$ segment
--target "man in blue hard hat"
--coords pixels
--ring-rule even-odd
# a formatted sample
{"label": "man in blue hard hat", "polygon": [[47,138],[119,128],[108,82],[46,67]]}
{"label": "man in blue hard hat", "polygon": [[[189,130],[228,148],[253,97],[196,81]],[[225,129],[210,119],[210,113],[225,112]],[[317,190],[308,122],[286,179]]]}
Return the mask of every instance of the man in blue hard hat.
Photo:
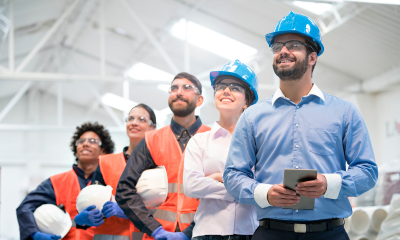
{"label": "man in blue hard hat", "polygon": [[[241,203],[250,204],[257,206],[257,216],[260,224],[253,236],[253,240],[266,239],[270,240],[277,239],[349,239],[343,225],[344,219],[353,213],[348,197],[356,197],[374,187],[378,174],[371,143],[365,123],[360,113],[353,104],[322,92],[312,81],[312,73],[318,58],[324,50],[319,29],[313,20],[301,14],[291,12],[279,21],[273,32],[266,35],[266,39],[273,53],[273,68],[280,81],[280,86],[272,96],[248,108],[241,116],[234,131],[223,177],[227,191]],[[299,183],[294,191],[284,188],[282,184],[284,169],[316,169],[318,173],[316,179]],[[286,209],[297,204],[300,198],[297,194],[316,199],[313,210]],[[252,169],[253,165],[255,169],[254,175]],[[349,166],[346,171],[346,162]]]}

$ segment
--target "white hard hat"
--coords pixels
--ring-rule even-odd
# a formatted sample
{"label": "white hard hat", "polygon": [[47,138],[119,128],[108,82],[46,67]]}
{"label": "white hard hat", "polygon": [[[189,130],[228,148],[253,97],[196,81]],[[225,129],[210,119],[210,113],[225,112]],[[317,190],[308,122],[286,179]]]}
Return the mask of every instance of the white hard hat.
{"label": "white hard hat", "polygon": [[70,216],[68,212],[65,212],[65,210],[59,208],[62,207],[63,209],[63,206],[58,207],[52,204],[43,204],[35,210],[34,215],[35,220],[39,230],[44,233],[55,235],[60,235],[62,239],[68,232],[72,226],[72,221]]}
{"label": "white hard hat", "polygon": [[157,207],[162,204],[166,200],[168,193],[168,179],[166,170],[164,166],[159,166],[155,168],[143,171],[136,185],[137,192],[141,198],[144,203],[146,207]]}
{"label": "white hard hat", "polygon": [[77,202],[76,205],[78,213],[82,212],[83,211],[88,207],[92,205],[95,205],[98,210],[101,211],[103,207],[103,206],[107,201],[111,201],[112,195],[112,189],[114,189],[110,186],[106,186],[93,184],[82,189],[77,198]]}

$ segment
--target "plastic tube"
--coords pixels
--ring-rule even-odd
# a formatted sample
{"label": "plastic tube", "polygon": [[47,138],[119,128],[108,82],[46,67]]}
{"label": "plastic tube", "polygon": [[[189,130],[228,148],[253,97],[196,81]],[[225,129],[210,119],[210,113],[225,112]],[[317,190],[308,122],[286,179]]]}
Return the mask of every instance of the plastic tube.
{"label": "plastic tube", "polygon": [[345,219],[345,223],[344,226],[345,230],[347,233],[351,232],[351,215],[350,217]]}
{"label": "plastic tube", "polygon": [[373,207],[367,207],[355,208],[352,217],[351,217],[349,229],[353,235],[360,236],[369,232],[375,234],[377,234],[379,231],[382,223],[387,216],[389,208],[388,206],[377,206]]}

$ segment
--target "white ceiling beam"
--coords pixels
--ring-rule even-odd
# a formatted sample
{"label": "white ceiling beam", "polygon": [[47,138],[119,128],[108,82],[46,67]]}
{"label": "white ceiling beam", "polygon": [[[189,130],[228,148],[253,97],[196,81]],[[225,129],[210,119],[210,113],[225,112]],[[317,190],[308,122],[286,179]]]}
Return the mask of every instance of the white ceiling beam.
{"label": "white ceiling beam", "polygon": [[364,3],[381,4],[387,4],[396,5],[400,5],[400,0],[296,0],[299,1],[309,2],[326,3],[334,3],[351,2]]}
{"label": "white ceiling beam", "polygon": [[16,70],[16,72],[21,72],[29,63],[33,58],[40,50],[50,38],[57,30],[59,27],[64,21],[73,11],[79,2],[81,0],[75,0],[63,14],[53,25],[48,31],[36,45],[19,65]]}
{"label": "white ceiling beam", "polygon": [[100,0],[100,24],[100,74],[101,76],[105,76],[106,72],[106,64],[105,45],[105,0]]}
{"label": "white ceiling beam", "polygon": [[4,118],[15,105],[22,97],[26,92],[32,84],[32,82],[30,81],[26,83],[20,88],[20,89],[8,103],[3,109],[0,113],[0,123]]}
{"label": "white ceiling beam", "polygon": [[14,0],[10,0],[9,5],[9,18],[10,22],[9,35],[9,69],[12,73],[14,70],[15,65],[14,52],[14,5]]}
{"label": "white ceiling beam", "polygon": [[[43,125],[23,124],[0,124],[0,131],[24,131],[22,132],[31,131],[61,131],[72,132],[76,130],[76,126],[67,126],[47,125]],[[126,130],[122,128],[110,126],[111,127],[107,127],[107,130],[111,132],[125,132]]]}
{"label": "white ceiling beam", "polygon": [[358,93],[358,92],[371,93],[378,92],[386,89],[391,86],[400,82],[400,67],[397,67],[378,76],[368,79],[365,80],[358,83],[349,85],[349,86],[342,90],[345,92],[349,92]]}
{"label": "white ceiling beam", "polygon": [[146,36],[159,52],[168,65],[171,69],[173,73],[178,73],[179,69],[172,60],[166,52],[162,45],[158,42],[154,35],[153,35],[149,29],[141,20],[133,10],[126,0],[120,0],[124,7],[129,13],[130,15],[135,21]]}
{"label": "white ceiling beam", "polygon": [[108,114],[116,124],[119,127],[123,127],[123,124],[121,120],[116,114],[110,107],[106,105],[102,102],[100,93],[89,83],[86,83],[87,87],[91,90],[97,100],[102,106],[106,111]]}

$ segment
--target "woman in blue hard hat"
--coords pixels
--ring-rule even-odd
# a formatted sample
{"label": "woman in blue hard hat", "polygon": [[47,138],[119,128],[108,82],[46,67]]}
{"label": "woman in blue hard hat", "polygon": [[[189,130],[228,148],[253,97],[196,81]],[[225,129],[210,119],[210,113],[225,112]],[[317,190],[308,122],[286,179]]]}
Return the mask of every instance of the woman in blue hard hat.
{"label": "woman in blue hard hat", "polygon": [[240,204],[227,192],[224,186],[222,178],[228,151],[230,146],[232,134],[235,128],[236,123],[243,112],[251,105],[257,102],[258,98],[257,90],[258,84],[257,77],[251,68],[238,60],[227,64],[219,71],[215,71],[210,73],[211,84],[214,89],[214,99],[216,107],[220,113],[220,117],[219,121],[215,122],[211,131],[195,135],[189,142],[185,153],[183,178],[185,195],[189,197],[201,199],[194,220],[196,224],[193,231],[193,239],[197,240],[206,239],[220,239],[223,237],[234,239],[238,239],[249,240],[258,226],[255,207],[250,205]]}

